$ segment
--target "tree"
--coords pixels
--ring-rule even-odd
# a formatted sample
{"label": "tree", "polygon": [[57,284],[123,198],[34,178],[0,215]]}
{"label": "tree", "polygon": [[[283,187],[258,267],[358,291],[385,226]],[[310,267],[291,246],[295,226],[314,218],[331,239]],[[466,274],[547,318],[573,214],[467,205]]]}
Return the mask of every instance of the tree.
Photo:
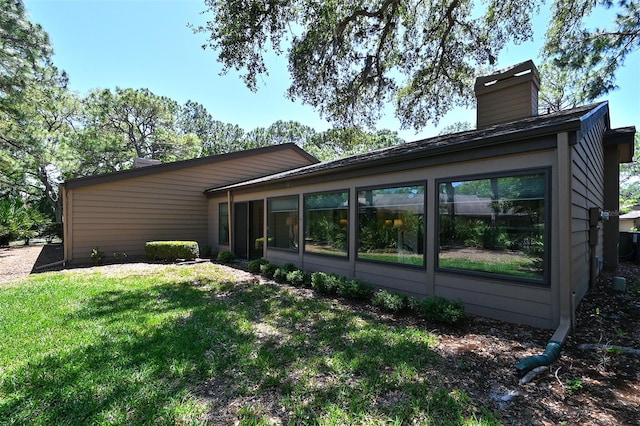
{"label": "tree", "polygon": [[636,133],[635,138],[635,149],[632,162],[623,164],[620,165],[620,180],[621,184],[620,193],[620,208],[624,210],[628,210],[637,205],[640,205],[640,133]]}
{"label": "tree", "polygon": [[77,112],[77,99],[66,90],[67,79],[66,74],[51,66],[41,70],[24,90],[25,96],[24,101],[13,103],[16,114],[4,116],[0,123],[0,135],[5,144],[0,149],[0,167],[1,171],[0,186],[4,196],[19,199],[28,206],[37,202],[42,198],[46,199],[57,221],[61,220],[61,201],[58,191],[58,185],[62,182],[69,167],[72,162],[69,142],[75,131],[73,126]]}
{"label": "tree", "polygon": [[426,2],[419,0],[332,1],[280,0],[243,0],[229,1],[205,0],[211,19],[204,25],[193,29],[210,35],[205,47],[216,50],[224,71],[235,69],[242,72],[242,78],[249,89],[257,90],[257,76],[268,72],[264,58],[271,51],[280,54],[287,45],[288,66],[292,81],[287,96],[313,106],[327,119],[342,128],[358,126],[370,127],[377,121],[383,106],[395,102],[396,114],[404,127],[422,128],[429,122],[436,122],[454,106],[467,106],[473,103],[473,77],[486,63],[492,63],[508,41],[520,42],[532,38],[531,17],[543,1],[490,0],[486,2],[468,0],[437,0]]}
{"label": "tree", "polygon": [[50,64],[51,49],[48,36],[41,26],[30,22],[27,17],[23,2],[19,0],[0,0],[0,113],[16,113],[16,104],[22,97],[26,88],[30,85],[33,78],[39,68]]}
{"label": "tree", "polygon": [[[119,169],[129,167],[134,157],[159,160],[166,162],[197,157],[200,149],[200,142],[195,135],[180,133],[176,123],[180,105],[172,99],[154,94],[147,89],[136,90],[116,88],[114,93],[107,89],[97,90],[89,94],[85,102],[87,106],[85,126],[89,140],[104,138],[108,142],[107,151],[118,151],[117,164],[112,165]],[[124,160],[123,155],[129,157]]]}
{"label": "tree", "polygon": [[[239,71],[248,89],[257,90],[257,77],[268,72],[265,55],[286,53],[291,81],[287,96],[315,107],[322,116],[340,128],[359,126],[372,127],[384,106],[394,102],[396,114],[404,127],[420,129],[430,122],[436,124],[444,114],[457,106],[470,106],[473,102],[473,77],[485,73],[508,42],[520,43],[532,38],[531,18],[545,1],[489,0],[485,1],[463,0],[374,0],[370,1],[242,0],[229,1],[205,0],[211,20],[193,30],[208,34],[209,38],[203,47],[215,50],[225,73],[233,69]],[[627,0],[554,0],[552,18],[543,57],[554,58],[561,69],[579,69],[587,83],[583,86],[586,100],[594,99],[615,87],[615,72],[628,54],[638,49],[640,26],[639,3]],[[584,18],[597,9],[610,9],[615,6],[618,13],[612,28],[589,31],[583,26]]]}
{"label": "tree", "polygon": [[265,128],[260,127],[247,132],[244,139],[243,149],[247,149],[287,143],[294,143],[304,149],[308,143],[310,139],[314,137],[316,133],[314,129],[310,127],[294,121],[285,121],[279,120]]}
{"label": "tree", "polygon": [[327,161],[356,154],[368,152],[378,149],[396,145],[406,142],[398,136],[397,133],[389,130],[380,130],[373,133],[369,133],[358,128],[352,127],[351,128],[335,129],[330,129],[314,136],[302,147],[308,152],[323,161]]}
{"label": "tree", "polygon": [[[624,62],[626,56],[640,48],[640,2],[625,0],[555,0],[552,10],[552,19],[547,34],[547,39],[543,52],[544,56],[552,59],[557,67],[580,73],[583,77],[581,90],[585,101],[590,101],[609,92],[615,88],[615,72]],[[615,6],[617,7],[612,27],[591,29],[586,27],[585,18],[595,12],[604,15]]]}
{"label": "tree", "polygon": [[551,60],[543,63],[539,68],[540,74],[540,89],[538,103],[539,112],[543,114],[548,113],[556,112],[581,105],[591,100],[585,90],[588,86],[589,75],[582,70],[564,67],[560,67]]}
{"label": "tree", "polygon": [[181,109],[178,120],[178,127],[183,134],[193,133],[200,139],[201,145],[201,155],[205,156],[222,154],[239,150],[243,143],[245,131],[237,125],[222,122],[214,119],[204,106],[196,102],[189,100]]}

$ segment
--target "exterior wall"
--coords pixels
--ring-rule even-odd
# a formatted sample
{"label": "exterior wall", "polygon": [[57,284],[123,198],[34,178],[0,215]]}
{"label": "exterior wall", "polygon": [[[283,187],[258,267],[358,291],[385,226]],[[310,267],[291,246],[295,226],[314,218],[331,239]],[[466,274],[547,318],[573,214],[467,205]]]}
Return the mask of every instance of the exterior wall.
{"label": "exterior wall", "polygon": [[129,255],[143,255],[145,242],[152,240],[196,240],[203,249],[211,244],[208,237],[211,233],[207,199],[202,191],[213,186],[219,186],[310,164],[310,160],[289,149],[264,152],[257,151],[255,155],[231,157],[227,160],[218,160],[211,163],[150,173],[123,179],[116,179],[102,183],[64,188],[65,232],[65,258],[69,261],[83,261],[88,259],[92,249],[97,247],[109,257],[116,252],[123,252]]}
{"label": "exterior wall", "polygon": [[[436,271],[437,179],[453,178],[478,174],[531,169],[550,168],[553,193],[556,164],[555,150],[545,150],[531,153],[456,162],[450,158],[438,165],[426,166],[413,166],[407,170],[388,172],[370,168],[365,176],[346,178],[336,173],[323,182],[293,182],[290,187],[233,194],[233,202],[264,200],[273,197],[300,195],[301,211],[303,194],[327,191],[349,189],[350,199],[350,223],[356,223],[356,188],[419,182],[426,182],[426,232],[425,247],[426,267],[417,267],[356,261],[355,226],[350,227],[349,259],[345,259],[304,253],[302,249],[295,251],[270,248],[265,248],[265,258],[276,264],[291,262],[304,270],[329,272],[363,280],[379,287],[393,290],[416,296],[440,295],[449,298],[463,300],[468,312],[508,321],[529,324],[545,328],[554,328],[558,323],[557,305],[553,300],[558,282],[556,275],[550,274],[548,286],[531,285],[514,280],[478,277],[471,274]],[[221,196],[209,199],[212,222],[217,214],[218,203],[227,201]],[[557,270],[561,260],[559,256],[551,256],[548,265],[551,271]],[[551,233],[551,253],[557,253],[558,239],[555,233]],[[557,211],[551,201],[551,225],[557,221]],[[212,226],[211,241],[217,241],[217,226]],[[299,229],[304,229],[302,210],[299,219]],[[303,232],[298,245],[302,247]]]}
{"label": "exterior wall", "polygon": [[538,112],[539,73],[532,61],[527,61],[489,76],[477,77],[474,87],[477,100],[477,127],[482,128],[499,123],[503,123],[536,116]]}
{"label": "exterior wall", "polygon": [[571,150],[571,285],[579,302],[586,293],[591,280],[595,279],[602,266],[603,256],[603,223],[598,221],[596,229],[591,231],[589,219],[589,208],[604,209],[605,194],[604,189],[604,150],[602,144],[602,136],[605,130],[605,121],[601,119],[595,123],[588,133],[582,135]]}
{"label": "exterior wall", "polygon": [[529,117],[537,114],[538,105],[537,102],[537,90],[530,81],[526,81],[508,88],[477,96],[478,107],[477,110],[477,120],[479,128]]}
{"label": "exterior wall", "polygon": [[627,232],[631,231],[634,227],[638,226],[639,219],[619,219],[619,232]]}

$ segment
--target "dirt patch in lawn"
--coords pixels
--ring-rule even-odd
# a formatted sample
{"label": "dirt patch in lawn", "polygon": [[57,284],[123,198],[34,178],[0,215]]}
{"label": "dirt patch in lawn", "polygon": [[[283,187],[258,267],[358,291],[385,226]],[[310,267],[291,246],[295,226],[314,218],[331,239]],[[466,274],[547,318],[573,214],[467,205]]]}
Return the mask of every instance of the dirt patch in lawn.
{"label": "dirt patch in lawn", "polygon": [[[623,352],[625,348],[640,349],[640,266],[623,262],[616,271],[603,273],[596,284],[583,299],[576,314],[576,326],[563,347],[560,358],[526,385],[521,383],[514,366],[523,358],[542,353],[553,332],[549,331],[472,316],[463,326],[456,328],[445,328],[408,316],[385,314],[368,305],[337,300],[333,302],[347,309],[360,309],[374,312],[385,322],[425,328],[434,332],[439,338],[438,352],[443,360],[432,372],[444,385],[463,390],[475,400],[497,413],[505,424],[550,425],[562,424],[617,425],[640,425],[640,356]],[[0,284],[44,270],[41,266],[62,260],[62,246],[45,245],[0,248]],[[84,265],[84,267],[101,268],[106,272],[123,268],[164,266],[136,261],[132,259],[129,263],[100,266]],[[626,277],[627,287],[625,291],[613,291],[611,283],[614,276]],[[264,401],[263,407],[273,407],[274,412],[268,415],[275,419],[281,418],[276,401]],[[246,281],[247,273],[241,265],[234,269],[238,279]],[[306,297],[318,297],[309,290],[291,287],[291,291],[297,292]],[[595,349],[581,349],[582,344],[606,345]],[[64,265],[55,265],[56,269],[66,269]],[[221,412],[221,418],[232,419]]]}

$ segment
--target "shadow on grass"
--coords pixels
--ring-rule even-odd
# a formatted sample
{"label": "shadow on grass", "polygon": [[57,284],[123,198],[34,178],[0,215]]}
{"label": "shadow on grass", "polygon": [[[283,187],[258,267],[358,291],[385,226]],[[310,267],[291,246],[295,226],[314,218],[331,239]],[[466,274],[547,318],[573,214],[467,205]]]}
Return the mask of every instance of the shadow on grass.
{"label": "shadow on grass", "polygon": [[429,333],[406,327],[383,324],[368,314],[336,307],[326,300],[301,298],[278,286],[266,285],[205,284],[196,287],[191,281],[153,286],[142,290],[114,290],[103,292],[85,302],[66,318],[65,328],[78,331],[77,344],[55,348],[45,354],[34,355],[28,362],[12,371],[6,371],[0,385],[0,417],[16,424],[86,424],[103,423],[126,424],[169,424],[198,422],[223,423],[259,423],[275,417],[286,423],[348,423],[365,420],[406,422],[413,419],[440,424],[458,424],[480,412],[488,424],[494,423],[495,416],[475,406],[463,392],[446,389],[429,370],[442,361],[432,349],[435,342]]}

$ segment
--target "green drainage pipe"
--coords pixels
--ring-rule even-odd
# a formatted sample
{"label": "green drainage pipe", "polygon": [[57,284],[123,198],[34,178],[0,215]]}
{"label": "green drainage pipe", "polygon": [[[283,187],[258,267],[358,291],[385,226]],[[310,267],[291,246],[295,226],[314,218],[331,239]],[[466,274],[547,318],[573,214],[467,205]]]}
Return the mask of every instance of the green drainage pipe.
{"label": "green drainage pipe", "polygon": [[562,345],[563,343],[551,340],[549,341],[543,354],[528,357],[520,361],[515,367],[521,377],[523,376],[535,368],[542,366],[548,366],[559,357]]}

